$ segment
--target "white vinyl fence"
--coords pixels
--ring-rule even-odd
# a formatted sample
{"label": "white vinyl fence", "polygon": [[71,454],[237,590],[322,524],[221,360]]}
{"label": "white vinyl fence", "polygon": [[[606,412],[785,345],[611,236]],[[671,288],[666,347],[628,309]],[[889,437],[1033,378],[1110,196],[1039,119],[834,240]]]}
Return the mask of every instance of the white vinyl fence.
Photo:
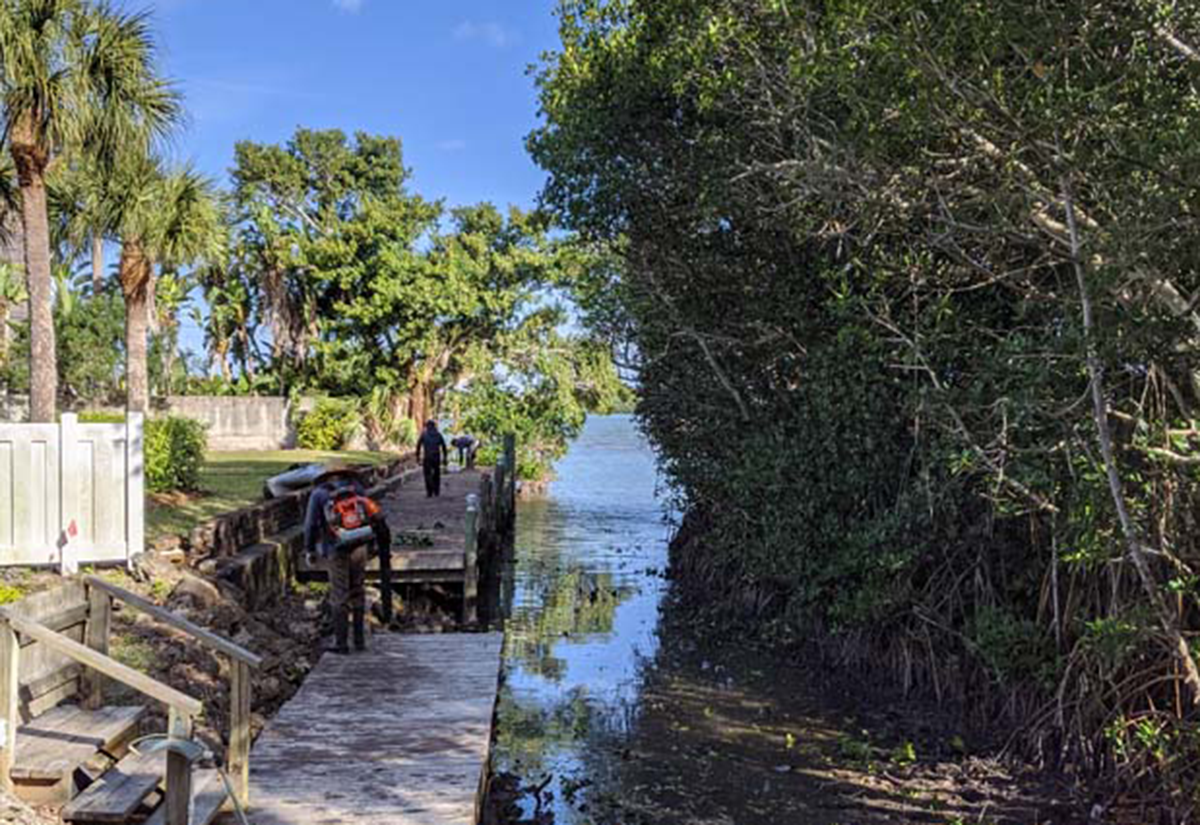
{"label": "white vinyl fence", "polygon": [[144,549],[144,500],[143,415],[130,413],[125,424],[80,423],[74,414],[63,414],[61,424],[0,424],[0,566],[29,565],[56,565],[64,572],[73,572],[82,564],[125,563]]}

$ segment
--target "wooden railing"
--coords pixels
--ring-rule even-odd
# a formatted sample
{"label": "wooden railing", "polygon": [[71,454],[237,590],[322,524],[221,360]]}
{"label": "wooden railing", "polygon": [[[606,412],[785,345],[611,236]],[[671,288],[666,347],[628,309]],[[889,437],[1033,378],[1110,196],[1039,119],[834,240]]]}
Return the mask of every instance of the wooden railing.
{"label": "wooden railing", "polygon": [[504,438],[502,454],[495,467],[492,475],[484,474],[480,480],[479,494],[467,496],[464,544],[464,593],[461,621],[468,624],[475,622],[478,616],[480,552],[486,550],[499,551],[499,547],[486,544],[481,547],[480,536],[485,535],[494,544],[513,527],[515,513],[516,469],[515,436],[509,435]]}
{"label": "wooden railing", "polygon": [[[138,595],[95,576],[89,576],[84,579],[88,587],[93,622],[89,622],[89,642],[107,649],[107,637],[113,599],[117,599],[128,606],[180,631],[229,658],[231,675],[229,740],[226,762],[226,772],[241,805],[246,808],[249,802],[249,762],[251,743],[252,670],[262,667],[262,659],[244,648],[161,607]],[[100,686],[90,681],[87,695],[90,702],[99,703]],[[93,627],[97,628],[94,640],[91,631]]]}
{"label": "wooden railing", "polygon": [[[20,681],[20,634],[85,666],[89,673],[98,673],[120,682],[168,706],[171,737],[186,739],[191,737],[194,717],[204,711],[202,702],[131,668],[88,646],[77,642],[35,621],[21,618],[0,608],[0,702],[0,712],[4,715],[3,750],[0,755],[0,782],[7,791],[12,792],[12,770],[20,718],[19,703]],[[188,825],[191,797],[191,762],[181,753],[169,751],[166,759],[167,767],[164,796],[168,825]]]}

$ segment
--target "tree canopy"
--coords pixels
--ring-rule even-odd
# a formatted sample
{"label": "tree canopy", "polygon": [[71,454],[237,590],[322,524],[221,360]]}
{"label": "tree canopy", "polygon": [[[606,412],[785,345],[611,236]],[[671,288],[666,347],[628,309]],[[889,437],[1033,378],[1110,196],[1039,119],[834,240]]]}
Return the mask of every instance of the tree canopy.
{"label": "tree canopy", "polygon": [[[582,297],[590,323],[635,361],[641,389],[639,411],[705,539],[676,560],[712,602],[745,607],[790,626],[870,641],[862,650],[913,662],[913,638],[932,638],[921,672],[978,709],[1005,707],[1012,697],[1075,703],[1030,725],[1029,743],[1053,736],[1066,750],[1120,763],[1132,783],[1148,756],[1113,719],[1151,718],[1163,738],[1183,743],[1200,684],[1186,634],[1196,626],[1196,502],[1200,249],[1195,228],[1200,13],[1181,4],[1087,0],[1051,3],[916,0],[803,4],[776,0],[584,0],[561,4],[562,49],[546,60],[539,79],[545,123],[529,137],[530,151],[552,175],[543,197],[563,223],[612,255],[611,265],[592,270]],[[1151,774],[1185,788],[1193,755],[1182,743]],[[1139,688],[1136,673],[1162,677]]]}

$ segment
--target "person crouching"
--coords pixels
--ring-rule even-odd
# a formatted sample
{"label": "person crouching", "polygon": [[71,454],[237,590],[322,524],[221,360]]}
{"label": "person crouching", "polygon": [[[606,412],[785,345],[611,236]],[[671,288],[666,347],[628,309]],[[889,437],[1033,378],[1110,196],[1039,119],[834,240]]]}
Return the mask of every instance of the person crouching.
{"label": "person crouching", "polygon": [[305,520],[305,552],[318,554],[327,566],[330,584],[330,600],[335,641],[332,652],[342,654],[349,653],[348,637],[352,618],[354,647],[360,651],[365,650],[365,578],[370,545],[376,541],[380,531],[379,523],[383,518],[379,505],[366,496],[363,484],[357,472],[348,468],[333,468],[317,478],[309,498]]}

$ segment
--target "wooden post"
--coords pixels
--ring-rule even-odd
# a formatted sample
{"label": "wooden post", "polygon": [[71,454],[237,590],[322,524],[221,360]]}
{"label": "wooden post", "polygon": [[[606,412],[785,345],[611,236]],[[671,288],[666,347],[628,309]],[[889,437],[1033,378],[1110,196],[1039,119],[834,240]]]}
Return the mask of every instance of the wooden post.
{"label": "wooden post", "polygon": [[502,528],[506,521],[505,508],[505,497],[504,493],[507,483],[507,468],[505,465],[505,458],[502,456],[497,462],[495,470],[496,521],[498,528]]}
{"label": "wooden post", "polygon": [[505,461],[507,466],[514,468],[516,467],[515,435],[508,434],[503,437],[503,445]]}
{"label": "wooden post", "polygon": [[144,413],[130,411],[127,415],[126,454],[126,489],[125,493],[126,519],[126,563],[131,565],[133,557],[144,552],[145,546],[145,473],[144,450]]}
{"label": "wooden post", "polygon": [[[166,773],[164,807],[166,825],[190,825],[192,816],[192,764],[185,754],[168,749],[166,760]],[[190,739],[192,734],[192,720],[189,715],[171,707],[169,713],[169,737],[175,739]]]}
{"label": "wooden post", "polygon": [[494,529],[493,530],[494,497],[492,486],[492,481],[490,475],[484,474],[480,482],[480,511],[477,532],[485,538],[479,544],[490,553],[492,549]]}
{"label": "wooden post", "polygon": [[479,511],[478,496],[471,494],[467,496],[465,531],[464,581],[462,619],[463,624],[473,624],[477,618],[478,580],[478,517]]}
{"label": "wooden post", "polygon": [[[89,609],[85,629],[85,644],[91,649],[108,656],[112,608],[111,596],[101,588],[88,584],[87,591]],[[99,671],[89,668],[84,671],[83,682],[83,705],[85,709],[98,710],[103,704],[103,676]]]}
{"label": "wooden post", "polygon": [[80,454],[77,431],[78,419],[75,413],[62,413],[59,425],[59,454],[60,470],[58,496],[59,504],[58,566],[60,575],[65,576],[78,574],[78,559],[70,545],[68,527],[80,509],[79,480],[83,475],[83,468],[79,465]]}
{"label": "wooden post", "polygon": [[0,717],[0,727],[3,731],[2,743],[4,748],[0,753],[0,786],[10,793],[14,790],[11,775],[13,769],[17,730],[20,724],[19,699],[19,660],[20,650],[17,634],[8,622],[2,622],[0,626]]}
{"label": "wooden post", "polygon": [[506,499],[506,517],[504,528],[505,532],[512,531],[515,521],[515,501],[517,477],[517,464],[515,435],[508,434],[504,436],[504,449],[506,466],[509,470],[508,483],[502,492]]}
{"label": "wooden post", "polygon": [[233,659],[232,664],[230,736],[226,765],[228,774],[239,804],[245,810],[249,804],[249,770],[251,743],[252,672],[250,667],[245,663]]}

